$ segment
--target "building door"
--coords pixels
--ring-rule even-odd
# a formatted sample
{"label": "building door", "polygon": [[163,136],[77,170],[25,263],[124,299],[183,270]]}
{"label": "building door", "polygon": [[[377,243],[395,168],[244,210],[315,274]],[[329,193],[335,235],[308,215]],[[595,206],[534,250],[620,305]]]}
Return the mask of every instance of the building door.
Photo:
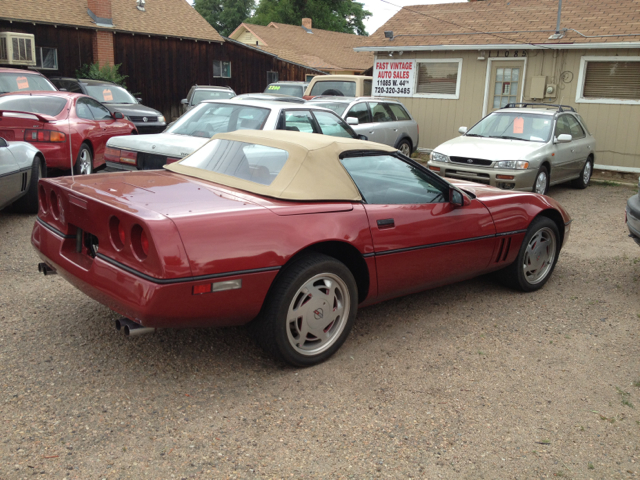
{"label": "building door", "polygon": [[523,61],[501,61],[497,62],[492,62],[491,83],[489,91],[490,97],[488,106],[490,112],[503,107],[510,103],[515,103],[520,101],[522,89],[524,65]]}

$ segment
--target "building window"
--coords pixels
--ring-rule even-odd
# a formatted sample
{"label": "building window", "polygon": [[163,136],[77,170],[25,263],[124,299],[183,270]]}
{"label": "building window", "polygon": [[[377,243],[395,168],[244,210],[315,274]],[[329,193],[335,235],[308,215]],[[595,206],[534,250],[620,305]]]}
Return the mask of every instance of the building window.
{"label": "building window", "polygon": [[58,70],[58,66],[57,49],[48,47],[36,47],[36,69],[54,70]]}
{"label": "building window", "polygon": [[305,82],[311,82],[311,80],[317,75],[310,74],[306,74],[305,77]]}
{"label": "building window", "polygon": [[580,67],[576,97],[576,103],[634,104],[640,104],[640,57],[615,56],[617,57],[582,57]]}
{"label": "building window", "polygon": [[277,82],[279,78],[278,72],[276,71],[267,71],[267,84],[269,84]]}
{"label": "building window", "polygon": [[213,61],[213,78],[231,78],[231,62],[219,61]]}
{"label": "building window", "polygon": [[417,60],[417,81],[415,93],[416,97],[451,99],[459,99],[459,94],[462,59],[441,59],[437,60]]}

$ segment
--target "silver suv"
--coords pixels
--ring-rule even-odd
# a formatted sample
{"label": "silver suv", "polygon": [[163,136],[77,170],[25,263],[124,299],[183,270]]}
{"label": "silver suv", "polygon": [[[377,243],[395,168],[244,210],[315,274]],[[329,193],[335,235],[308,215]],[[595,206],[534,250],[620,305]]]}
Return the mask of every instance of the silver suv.
{"label": "silver suv", "polygon": [[368,97],[355,98],[351,97],[325,96],[319,96],[307,101],[332,110],[343,118],[353,129],[357,133],[366,136],[371,141],[388,145],[396,148],[409,157],[417,149],[419,137],[419,130],[418,125],[400,102],[386,98]]}
{"label": "silver suv", "polygon": [[504,108],[490,113],[468,131],[466,127],[460,127],[461,136],[441,144],[432,151],[428,168],[444,177],[462,179],[510,190],[531,191],[545,195],[550,185],[571,181],[576,188],[586,188],[590,180],[595,158],[595,140],[588,130],[582,118],[570,106],[526,103],[508,105]]}
{"label": "silver suv", "polygon": [[186,98],[181,100],[182,108],[182,113],[185,113],[190,110],[195,106],[206,100],[223,100],[233,98],[236,94],[233,89],[227,86],[193,85],[189,91]]}

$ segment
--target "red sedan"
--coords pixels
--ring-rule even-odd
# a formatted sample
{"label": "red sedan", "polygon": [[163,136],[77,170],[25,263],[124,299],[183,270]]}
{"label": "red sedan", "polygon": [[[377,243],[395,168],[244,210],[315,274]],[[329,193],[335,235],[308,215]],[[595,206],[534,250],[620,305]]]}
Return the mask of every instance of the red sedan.
{"label": "red sedan", "polygon": [[112,113],[104,106],[89,96],[66,92],[42,92],[17,92],[0,95],[0,136],[9,141],[25,141],[31,143],[42,152],[49,169],[73,170],[75,174],[88,174],[105,165],[104,154],[106,142],[112,137],[137,133],[134,124],[124,118],[121,113]]}
{"label": "red sedan", "polygon": [[498,270],[507,285],[529,292],[541,288],[550,277],[569,234],[570,217],[554,199],[538,194],[507,191],[463,181],[448,182],[389,146],[357,140],[296,132],[251,130],[219,134],[188,157],[159,171],[116,173],[72,181],[69,177],[40,180],[39,211],[31,239],[43,262],[38,268],[45,273],[58,273],[83,292],[127,318],[119,322],[134,335],[165,327],[200,327],[251,324],[265,350],[296,366],[309,366],[325,360],[342,345],[351,327],[359,307]]}

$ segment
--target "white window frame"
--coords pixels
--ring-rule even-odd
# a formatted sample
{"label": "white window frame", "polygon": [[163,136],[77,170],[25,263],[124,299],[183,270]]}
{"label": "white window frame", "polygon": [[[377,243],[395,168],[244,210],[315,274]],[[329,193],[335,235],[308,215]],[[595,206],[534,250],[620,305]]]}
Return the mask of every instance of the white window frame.
{"label": "white window frame", "polygon": [[59,64],[57,52],[58,49],[55,47],[49,47],[35,46],[36,56],[36,64],[39,57],[41,65],[43,64],[42,49],[45,48],[55,50],[55,57],[56,63],[55,68],[48,68],[40,66],[34,66],[29,68],[39,70],[59,70]]}
{"label": "white window frame", "polygon": [[[445,59],[416,59],[414,92],[413,97],[418,98],[445,99],[450,99],[455,100],[459,99],[463,58],[447,58]],[[417,92],[419,77],[419,63],[458,63],[458,68],[456,86],[456,90],[455,94],[440,94],[418,93]]]}
{"label": "white window frame", "polygon": [[640,62],[640,56],[581,56],[576,93],[576,103],[609,104],[617,104],[640,105],[640,99],[636,100],[628,99],[600,98],[586,98],[583,96],[587,64],[590,61],[630,62],[635,61]]}
{"label": "white window frame", "polygon": [[525,87],[528,59],[528,55],[525,57],[492,57],[488,59],[486,73],[482,117],[486,116],[489,108],[490,87],[492,83],[492,79],[491,75],[494,61],[524,61],[524,64],[522,76],[522,83],[520,97],[518,102],[521,103],[523,102]]}
{"label": "white window frame", "polygon": [[[213,63],[214,64],[218,63],[219,65],[220,71],[220,75],[215,75],[215,69],[213,72],[213,78],[232,78],[231,67],[231,61],[214,60]],[[229,65],[229,76],[225,76],[223,73],[224,69],[223,68],[224,63]]]}

